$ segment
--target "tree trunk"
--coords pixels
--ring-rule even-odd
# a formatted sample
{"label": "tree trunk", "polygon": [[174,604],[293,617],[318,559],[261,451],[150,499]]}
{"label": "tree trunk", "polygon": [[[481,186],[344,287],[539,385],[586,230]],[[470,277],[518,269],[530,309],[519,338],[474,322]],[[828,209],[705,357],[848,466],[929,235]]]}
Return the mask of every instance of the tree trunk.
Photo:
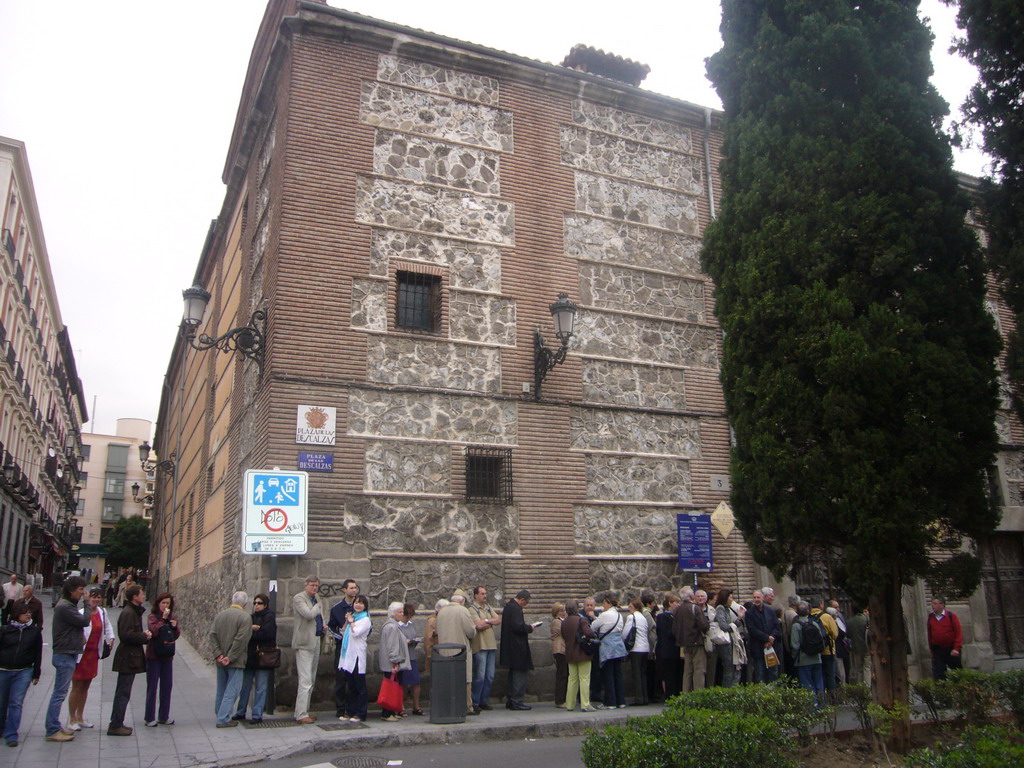
{"label": "tree trunk", "polygon": [[[869,644],[875,681],[874,692],[874,702],[889,709],[896,702],[909,704],[908,652],[909,646],[901,599],[902,581],[894,570],[888,574],[888,583],[882,585],[882,591],[869,598]],[[909,715],[896,723],[889,739],[889,748],[900,755],[906,753],[910,745],[910,724]]]}

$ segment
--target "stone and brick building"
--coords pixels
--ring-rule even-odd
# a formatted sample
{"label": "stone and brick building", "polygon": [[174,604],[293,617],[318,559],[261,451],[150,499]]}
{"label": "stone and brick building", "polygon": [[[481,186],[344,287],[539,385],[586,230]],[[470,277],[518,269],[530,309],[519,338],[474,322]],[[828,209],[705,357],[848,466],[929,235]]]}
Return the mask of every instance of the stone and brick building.
{"label": "stone and brick building", "polygon": [[[456,588],[484,584],[499,604],[524,586],[535,594],[531,609],[544,614],[553,600],[599,593],[675,589],[694,578],[677,570],[676,515],[711,512],[728,497],[729,430],[718,375],[720,341],[710,281],[699,269],[700,236],[715,213],[721,113],[640,89],[641,66],[583,46],[557,66],[342,11],[311,0],[271,0],[255,43],[223,174],[227,194],[201,254],[194,281],[213,296],[201,332],[213,338],[247,322],[255,309],[267,312],[264,361],[193,350],[180,339],[171,354],[155,440],[158,455],[174,457],[175,474],[157,476],[152,567],[157,582],[194,599],[180,603],[185,630],[201,641],[209,612],[237,588],[266,590],[270,572],[266,559],[241,553],[242,474],[248,468],[296,469],[301,451],[330,453],[330,471],[310,473],[308,554],[278,559],[282,645],[288,642],[288,602],[307,574],[317,574],[329,599],[347,577],[357,578],[378,610],[394,599],[429,606]],[[562,292],[580,307],[567,359],[547,376],[540,399],[533,390],[535,330],[552,337],[548,307]],[[714,531],[714,570],[701,583],[736,588],[743,597],[770,579],[752,561],[738,530],[725,538]],[[296,444],[297,419],[311,412],[334,433],[325,445]],[[543,638],[536,640],[535,657],[546,661]]]}
{"label": "stone and brick building", "polygon": [[64,570],[77,532],[74,521],[81,456],[81,425],[88,415],[67,328],[61,317],[25,145],[20,141],[0,137],[0,191],[3,201],[0,252],[0,498],[0,579],[14,572],[23,578],[37,573],[48,586],[55,572]]}

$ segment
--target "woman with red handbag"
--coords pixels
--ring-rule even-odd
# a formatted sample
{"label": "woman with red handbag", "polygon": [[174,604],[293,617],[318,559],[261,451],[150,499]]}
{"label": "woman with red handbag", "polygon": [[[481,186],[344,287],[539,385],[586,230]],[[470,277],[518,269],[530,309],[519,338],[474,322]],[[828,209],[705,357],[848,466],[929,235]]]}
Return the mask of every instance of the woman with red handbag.
{"label": "woman with red handbag", "polygon": [[399,721],[402,708],[403,692],[398,679],[399,670],[411,670],[411,665],[407,641],[398,622],[404,619],[404,602],[392,602],[388,607],[388,618],[382,630],[379,645],[378,657],[379,669],[384,674],[377,702],[381,705],[383,720],[389,722]]}

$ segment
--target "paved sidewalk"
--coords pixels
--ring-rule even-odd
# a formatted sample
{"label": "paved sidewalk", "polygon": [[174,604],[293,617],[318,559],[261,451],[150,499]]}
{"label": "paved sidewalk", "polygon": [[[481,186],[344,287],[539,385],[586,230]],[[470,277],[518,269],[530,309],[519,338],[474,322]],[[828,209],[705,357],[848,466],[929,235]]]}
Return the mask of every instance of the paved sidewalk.
{"label": "paved sidewalk", "polygon": [[[342,749],[420,744],[432,744],[581,734],[587,727],[625,721],[626,716],[651,715],[661,710],[658,706],[580,713],[555,708],[551,702],[540,703],[527,713],[495,709],[456,725],[431,725],[428,717],[407,717],[396,723],[385,723],[372,714],[367,724],[340,724],[332,712],[316,712],[317,724],[300,726],[291,718],[291,711],[281,708],[260,727],[216,728],[213,708],[215,672],[183,638],[177,644],[171,714],[176,724],[151,728],[144,727],[145,675],[137,675],[125,724],[136,728],[131,737],[109,737],[106,733],[117,675],[110,670],[111,659],[101,662],[100,676],[93,681],[84,716],[97,727],[80,731],[73,742],[53,743],[45,741],[43,724],[52,689],[54,671],[50,661],[50,611],[48,595],[43,598],[45,615],[43,672],[39,685],[29,687],[19,736],[20,746],[12,749],[0,744],[0,767],[23,768],[190,768],[194,766],[232,766],[263,759]],[[111,620],[116,624],[117,609],[111,609]],[[61,720],[66,723],[67,707],[65,702]]]}

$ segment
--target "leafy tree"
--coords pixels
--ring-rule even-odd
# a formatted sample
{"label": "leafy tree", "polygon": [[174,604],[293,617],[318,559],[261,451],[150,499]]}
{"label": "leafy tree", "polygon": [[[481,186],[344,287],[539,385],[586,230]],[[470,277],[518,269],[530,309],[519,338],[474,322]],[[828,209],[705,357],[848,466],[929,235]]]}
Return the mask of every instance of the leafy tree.
{"label": "leafy tree", "polygon": [[140,516],[121,517],[104,542],[107,551],[106,564],[110,567],[133,567],[140,570],[147,568],[149,556],[150,538],[150,530],[148,522]]}
{"label": "leafy tree", "polygon": [[[838,563],[835,582],[871,607],[877,703],[887,707],[908,700],[907,637],[901,602],[903,587],[935,572],[941,549],[959,553],[944,569],[962,591],[977,588],[980,564],[970,551],[959,552],[963,538],[984,535],[997,523],[983,480],[995,450],[995,358],[1000,342],[983,304],[985,273],[975,239],[964,223],[966,200],[959,194],[948,143],[939,132],[946,106],[929,83],[931,35],[917,17],[917,3],[910,0],[722,0],[723,48],[707,64],[725,110],[721,213],[706,233],[702,260],[716,287],[717,313],[724,332],[722,380],[736,441],[732,454],[732,499],[739,525],[755,558],[781,577],[823,551]],[[892,736],[896,748],[905,750],[910,726],[905,720]]]}
{"label": "leafy tree", "polygon": [[959,0],[958,25],[966,31],[966,36],[958,40],[954,49],[978,68],[979,79],[963,105],[964,123],[981,128],[984,150],[994,159],[994,177],[985,181],[982,186],[985,221],[989,236],[988,256],[991,267],[1000,277],[1003,296],[1016,317],[1016,328],[1011,335],[1007,352],[1007,369],[1017,412],[1024,418],[1024,7],[1019,0]]}

